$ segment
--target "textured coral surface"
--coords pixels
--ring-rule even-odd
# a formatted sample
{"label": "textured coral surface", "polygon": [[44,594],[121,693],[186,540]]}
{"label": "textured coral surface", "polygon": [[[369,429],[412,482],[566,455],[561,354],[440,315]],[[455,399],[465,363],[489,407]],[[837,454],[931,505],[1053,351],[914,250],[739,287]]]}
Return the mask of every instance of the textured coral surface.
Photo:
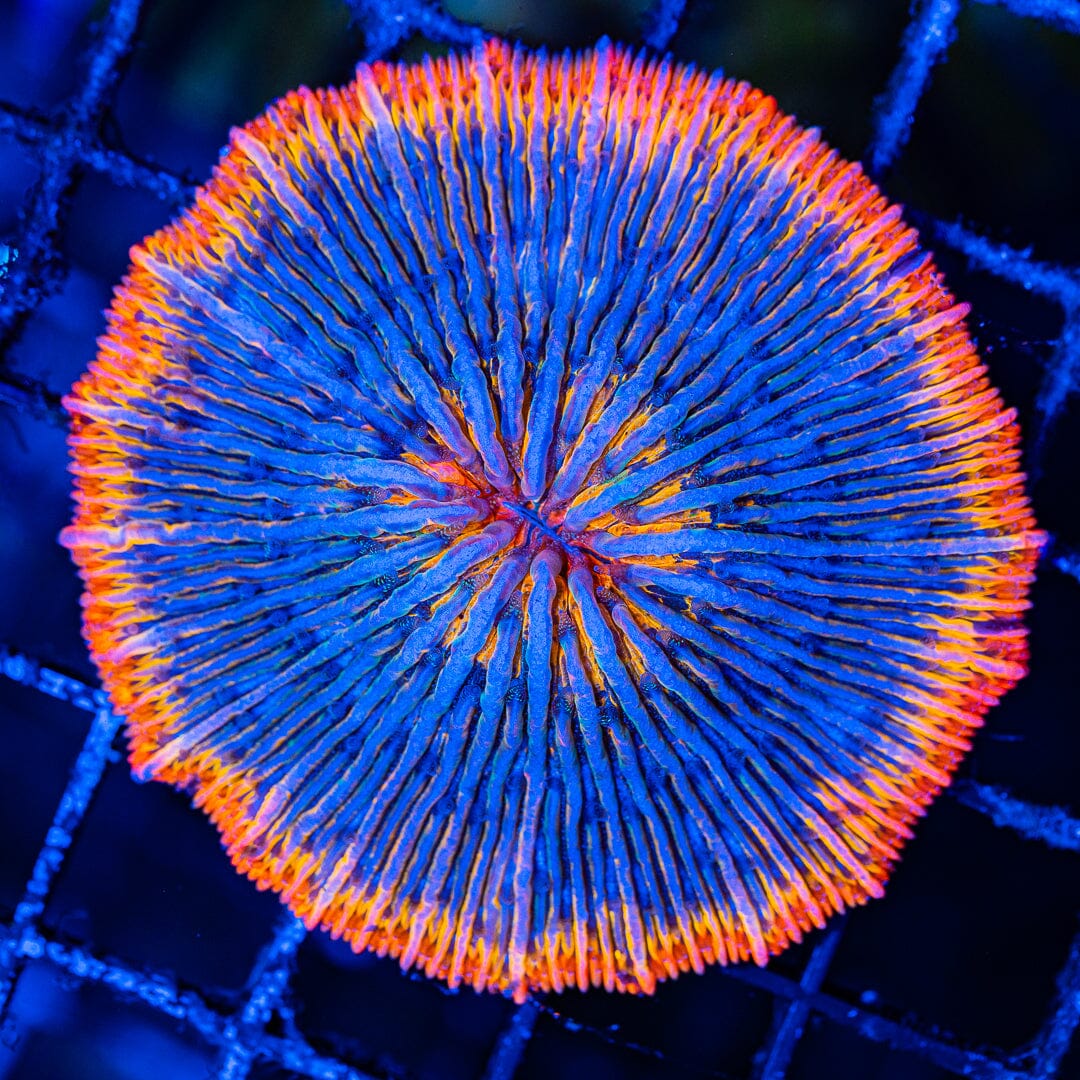
{"label": "textured coral surface", "polygon": [[956,305],[913,232],[863,175],[749,86],[608,46],[553,58],[492,42],[472,54],[419,64],[362,66],[347,89],[290,94],[241,131],[190,211],[135,249],[94,364],[68,397],[78,512],[63,536],[86,581],[85,632],[112,700],[127,717],[135,772],[184,786],[217,823],[235,865],[315,924],[451,982],[511,991],[593,985],[648,993],[658,980],[712,962],[767,958],[834,912],[879,894],[914,819],[950,777],[987,709],[1024,673],[1026,592],[1041,542],[1024,495],[1015,419],[988,382]]}

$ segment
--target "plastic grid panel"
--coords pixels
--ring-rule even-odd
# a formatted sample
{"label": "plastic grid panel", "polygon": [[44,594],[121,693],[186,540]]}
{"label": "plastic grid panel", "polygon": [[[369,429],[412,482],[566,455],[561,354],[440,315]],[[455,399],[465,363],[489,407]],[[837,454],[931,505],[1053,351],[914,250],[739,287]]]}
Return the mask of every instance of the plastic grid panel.
{"label": "plastic grid panel", "polygon": [[[0,932],[0,1025],[11,1024],[5,1017],[16,983],[29,964],[45,960],[79,983],[98,983],[120,999],[138,1001],[197,1032],[219,1055],[214,1075],[224,1080],[244,1080],[256,1063],[270,1063],[294,1075],[317,1078],[361,1078],[369,1075],[345,1061],[318,1053],[297,1029],[289,997],[289,981],[304,929],[287,913],[255,961],[240,1005],[226,1010],[195,988],[181,986],[169,973],[141,970],[66,943],[44,926],[43,915],[58,874],[108,766],[118,758],[114,745],[120,725],[100,691],[0,645],[0,674],[93,716],[21,901]],[[117,185],[139,188],[177,206],[191,193],[193,182],[107,146],[99,134],[136,35],[140,0],[112,0],[87,59],[85,80],[74,98],[52,117],[0,102],[0,135],[20,140],[37,162],[41,174],[23,214],[16,259],[0,261],[0,356],[16,341],[29,319],[64,280],[60,250],[70,198],[86,170],[102,173]],[[754,1058],[756,1080],[782,1080],[810,1016],[818,1016],[875,1043],[911,1053],[947,1072],[967,1076],[1045,1080],[1056,1076],[1080,1024],[1080,934],[1073,940],[1057,979],[1057,1001],[1036,1038],[1019,1052],[966,1049],[958,1040],[914,1019],[895,1020],[832,995],[821,989],[847,922],[840,918],[819,937],[797,979],[771,970],[736,965],[725,974],[771,995],[776,1007],[772,1030]],[[1047,436],[1080,382],[1080,269],[1047,265],[956,223],[932,222],[934,239],[965,256],[971,266],[1041,296],[1061,309],[1062,323],[1037,394],[1032,466],[1037,471]],[[878,177],[898,161],[932,71],[955,36],[961,0],[918,0],[901,41],[901,56],[874,111],[874,137],[866,159]],[[482,32],[452,17],[433,0],[350,0],[353,19],[362,27],[368,58],[383,56],[416,34],[451,44],[471,44]],[[1080,822],[1060,808],[1031,805],[994,786],[963,781],[950,788],[951,797],[1031,841],[1080,855]],[[540,1017],[609,1040],[607,1032],[584,1028],[538,998],[515,1010],[496,1042],[484,1075],[490,1080],[512,1078]],[[0,370],[0,403],[47,423],[64,424],[58,394],[36,381]],[[1080,4],[1073,0],[968,0],[1002,6],[1018,17],[1029,17],[1080,34]],[[646,14],[644,43],[663,51],[678,31],[686,0],[657,0]],[[1080,555],[1057,547],[1048,561],[1058,571],[1080,579]]]}

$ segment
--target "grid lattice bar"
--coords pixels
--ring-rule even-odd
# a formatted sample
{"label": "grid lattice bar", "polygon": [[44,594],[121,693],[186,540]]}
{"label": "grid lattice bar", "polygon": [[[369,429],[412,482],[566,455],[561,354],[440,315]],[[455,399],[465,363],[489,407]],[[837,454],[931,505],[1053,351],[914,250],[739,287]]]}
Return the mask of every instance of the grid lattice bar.
{"label": "grid lattice bar", "polygon": [[1040,841],[1053,848],[1080,852],[1080,820],[1072,817],[1062,807],[1033,805],[1014,798],[1001,788],[969,781],[957,781],[950,790],[960,803],[989,817],[996,826],[1009,828],[1028,839]]}
{"label": "grid lattice bar", "polygon": [[23,965],[23,938],[38,927],[57,875],[70,848],[75,830],[80,826],[103,776],[112,745],[121,723],[121,719],[106,706],[101,706],[96,713],[35,863],[23,897],[16,908],[5,947],[0,950],[0,1020],[5,1014]]}
{"label": "grid lattice bar", "polygon": [[1020,286],[1058,304],[1068,313],[1080,309],[1080,272],[1076,268],[1062,267],[1033,259],[1030,251],[1021,251],[1003,243],[993,241],[957,222],[936,221],[933,225],[934,235],[965,256],[973,268],[987,271],[1004,280]]}
{"label": "grid lattice bar", "polygon": [[16,339],[27,317],[57,285],[63,275],[63,261],[58,251],[68,203],[77,177],[79,162],[73,147],[83,138],[93,138],[119,79],[120,70],[133,45],[141,7],[141,0],[115,0],[110,4],[97,41],[87,54],[87,75],[78,94],[64,107],[64,121],[50,141],[43,157],[43,169],[24,213],[22,231],[18,241],[19,257],[10,270],[4,294],[0,299],[0,354]]}
{"label": "grid lattice bar", "polygon": [[987,271],[1059,305],[1064,313],[1063,327],[1048,360],[1036,399],[1036,408],[1039,420],[1028,453],[1032,474],[1038,475],[1047,438],[1064,409],[1069,396],[1080,386],[1080,271],[1070,267],[1061,267],[1032,259],[1029,251],[1019,251],[1007,245],[992,241],[958,223],[937,222],[934,227],[935,234],[966,257],[972,267]]}
{"label": "grid lattice bar", "polygon": [[1080,552],[1069,550],[1056,553],[1051,563],[1061,572],[1072,577],[1080,582]]}
{"label": "grid lattice bar", "polygon": [[642,38],[646,45],[659,52],[666,51],[679,28],[686,4],[686,0],[654,0],[645,17],[645,31]]}
{"label": "grid lattice bar", "polygon": [[1004,7],[1016,15],[1035,18],[1072,33],[1080,33],[1080,2],[1076,0],[976,0],[980,3]]}
{"label": "grid lattice bar", "polygon": [[133,46],[141,9],[141,0],[111,0],[97,43],[88,56],[87,73],[80,90],[68,107],[72,130],[87,131],[96,126],[104,109],[110,104],[111,95],[118,81],[120,69]]}
{"label": "grid lattice bar", "polygon": [[[196,184],[191,179],[177,175],[169,170],[143,161],[128,153],[103,146],[97,139],[81,139],[69,148],[76,162],[108,177],[117,186],[143,190],[177,206],[193,194]],[[24,109],[8,102],[0,102],[0,136],[5,136],[43,152],[62,132],[57,125],[36,111]]]}
{"label": "grid lattice bar", "polygon": [[885,92],[875,103],[873,138],[867,155],[871,171],[878,176],[892,165],[908,140],[915,110],[928,82],[933,66],[942,59],[955,34],[955,24],[959,11],[959,0],[920,0],[906,29],[901,44],[901,58],[894,68]]}
{"label": "grid lattice bar", "polygon": [[108,698],[104,690],[94,689],[81,680],[70,676],[43,665],[39,661],[16,650],[0,641],[0,674],[14,682],[29,687],[81,710],[97,714],[102,708],[108,708]]}
{"label": "grid lattice bar", "polygon": [[0,371],[0,404],[8,407],[17,412],[45,422],[53,426],[66,427],[66,415],[61,404],[60,396],[47,388],[44,384],[14,372]]}
{"label": "grid lattice bar", "polygon": [[1071,310],[1050,356],[1036,400],[1036,407],[1042,422],[1038,425],[1031,450],[1031,456],[1037,463],[1040,459],[1049,433],[1064,410],[1068,399],[1080,386],[1080,307]]}
{"label": "grid lattice bar", "polygon": [[726,969],[731,977],[778,997],[803,1003],[809,1011],[853,1031],[867,1040],[916,1055],[940,1068],[968,1077],[977,1077],[981,1080],[1026,1080],[1027,1073],[1016,1070],[1003,1053],[997,1055],[965,1048],[941,1035],[922,1031],[915,1023],[895,1021],[821,991],[807,991],[801,984],[767,968],[758,968],[749,964],[740,964]]}
{"label": "grid lattice bar", "polygon": [[[755,1071],[756,1080],[784,1080],[798,1041],[801,1036],[810,1013],[809,1005],[804,997],[789,999],[759,1054],[759,1064]],[[840,941],[846,918],[830,925],[813,950],[799,981],[800,988],[806,995],[819,992]]]}
{"label": "grid lattice bar", "polygon": [[[17,941],[9,935],[0,946],[11,950],[20,961],[47,961],[78,982],[103,985],[121,998],[138,1001],[198,1032],[211,1045],[224,1049],[233,1045],[229,1015],[215,1008],[194,990],[180,988],[174,979],[159,973],[146,974],[118,961],[100,958],[83,949],[67,945],[37,930],[27,930]],[[259,1037],[258,1056],[310,1080],[377,1080],[374,1076],[319,1053],[295,1033],[288,1038],[264,1034]]]}
{"label": "grid lattice bar", "polygon": [[107,697],[103,691],[95,691],[82,682],[40,665],[20,654],[0,645],[0,673],[10,679],[94,714],[94,718],[33,868],[23,896],[0,944],[0,1023],[4,1022],[19,977],[25,965],[25,944],[35,934],[57,874],[70,847],[75,830],[82,821],[103,775],[110,749],[121,721],[110,710]]}
{"label": "grid lattice bar", "polygon": [[352,21],[364,35],[366,60],[383,58],[411,35],[418,33],[435,40],[451,44],[468,45],[479,42],[485,35],[481,28],[463,22],[444,11],[440,6],[424,0],[345,0],[352,14]]}
{"label": "grid lattice bar", "polygon": [[538,997],[533,997],[517,1007],[499,1036],[484,1073],[484,1080],[511,1080],[521,1061],[541,1011],[541,1003]]}
{"label": "grid lattice bar", "polygon": [[1075,1035],[1080,1025],[1080,933],[1072,942],[1067,960],[1057,979],[1058,1003],[1035,1043],[1032,1080],[1053,1080],[1060,1075],[1060,1067]]}
{"label": "grid lattice bar", "polygon": [[287,913],[281,919],[277,930],[258,958],[252,974],[248,999],[239,1016],[228,1024],[229,1047],[222,1051],[216,1074],[218,1080],[246,1080],[256,1056],[267,1024],[286,993],[296,952],[307,933],[301,921]]}
{"label": "grid lattice bar", "polygon": [[32,871],[23,899],[16,908],[13,922],[16,928],[37,924],[51,893],[57,874],[72,843],[74,832],[81,824],[104,774],[112,745],[121,724],[121,717],[104,707],[95,714],[85,741],[74,764],[71,775]]}
{"label": "grid lattice bar", "polygon": [[[667,1053],[647,1045],[635,1042],[614,1034],[622,1029],[619,1024],[613,1024],[606,1028],[591,1026],[563,1013],[546,1003],[540,1003],[539,1011],[550,1018],[565,1031],[585,1035],[590,1035],[622,1051],[629,1051],[662,1063],[670,1071],[682,1071],[692,1074],[700,1072],[700,1066],[692,1065],[683,1067]],[[718,1080],[734,1080],[729,1074],[710,1069],[708,1075]]]}

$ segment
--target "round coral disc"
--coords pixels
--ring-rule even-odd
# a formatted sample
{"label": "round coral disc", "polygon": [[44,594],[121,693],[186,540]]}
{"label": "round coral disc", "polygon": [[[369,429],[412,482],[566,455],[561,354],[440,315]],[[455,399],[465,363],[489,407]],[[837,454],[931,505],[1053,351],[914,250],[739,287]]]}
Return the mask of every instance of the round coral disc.
{"label": "round coral disc", "polygon": [[240,131],[190,210],[135,248],[93,365],[68,398],[78,511],[64,535],[85,580],[85,636],[115,705],[127,718],[134,772],[184,787],[215,821],[235,865],[314,925],[448,981],[512,992],[591,985],[641,992],[684,970],[751,958],[761,963],[835,912],[879,894],[914,820],[951,776],[986,711],[1026,670],[1022,612],[1040,543],[1023,489],[1015,418],[989,384],[956,305],[912,231],[865,177],[750,86],[611,46],[553,57],[492,41],[471,53],[409,65],[362,65],[346,89],[292,92]]}

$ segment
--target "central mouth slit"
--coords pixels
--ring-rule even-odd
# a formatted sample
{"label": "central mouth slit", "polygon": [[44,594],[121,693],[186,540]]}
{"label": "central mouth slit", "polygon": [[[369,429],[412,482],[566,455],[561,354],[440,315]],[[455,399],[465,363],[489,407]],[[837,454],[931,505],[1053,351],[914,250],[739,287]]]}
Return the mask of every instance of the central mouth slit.
{"label": "central mouth slit", "polygon": [[551,526],[538,514],[536,510],[513,502],[504,501],[503,505],[506,509],[519,516],[565,548],[568,547],[561,534]]}

